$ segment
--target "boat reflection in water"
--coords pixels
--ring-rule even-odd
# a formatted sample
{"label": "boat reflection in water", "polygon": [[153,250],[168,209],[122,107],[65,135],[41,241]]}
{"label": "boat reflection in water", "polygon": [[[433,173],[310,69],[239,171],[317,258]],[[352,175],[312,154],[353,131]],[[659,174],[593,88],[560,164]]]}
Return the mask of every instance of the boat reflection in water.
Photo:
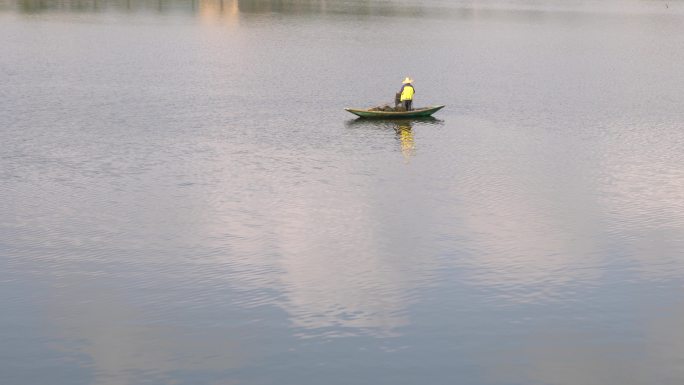
{"label": "boat reflection in water", "polygon": [[413,128],[425,125],[442,125],[444,121],[433,117],[421,117],[423,118],[399,119],[368,119],[360,118],[347,121],[346,125],[349,127],[366,127],[387,130],[391,129],[395,131],[397,140],[399,141],[401,151],[404,157],[408,160],[415,155],[416,150],[414,134]]}

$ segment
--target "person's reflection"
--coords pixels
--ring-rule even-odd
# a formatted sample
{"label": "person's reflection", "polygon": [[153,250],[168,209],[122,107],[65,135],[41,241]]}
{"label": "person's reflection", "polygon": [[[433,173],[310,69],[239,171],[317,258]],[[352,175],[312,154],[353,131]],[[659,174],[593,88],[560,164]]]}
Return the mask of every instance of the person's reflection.
{"label": "person's reflection", "polygon": [[396,122],[395,130],[401,146],[401,151],[406,160],[409,160],[415,153],[415,147],[414,138],[412,130],[412,122],[408,120]]}
{"label": "person's reflection", "polygon": [[395,137],[399,142],[401,152],[407,162],[416,154],[416,148],[413,130],[414,126],[423,128],[422,127],[430,125],[440,125],[443,121],[430,117],[416,119],[368,119],[360,118],[348,120],[345,125],[350,128],[362,128],[366,129],[371,128],[382,130],[389,130],[391,129],[395,131]]}

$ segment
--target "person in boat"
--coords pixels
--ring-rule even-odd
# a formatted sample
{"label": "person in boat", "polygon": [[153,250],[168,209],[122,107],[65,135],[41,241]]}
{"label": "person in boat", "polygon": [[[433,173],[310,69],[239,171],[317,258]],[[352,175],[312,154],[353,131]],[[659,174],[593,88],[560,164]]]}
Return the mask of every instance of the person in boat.
{"label": "person in boat", "polygon": [[415,90],[412,84],[413,80],[406,76],[402,83],[402,87],[400,91],[400,102],[403,104],[407,111],[412,111],[412,100],[415,93]]}

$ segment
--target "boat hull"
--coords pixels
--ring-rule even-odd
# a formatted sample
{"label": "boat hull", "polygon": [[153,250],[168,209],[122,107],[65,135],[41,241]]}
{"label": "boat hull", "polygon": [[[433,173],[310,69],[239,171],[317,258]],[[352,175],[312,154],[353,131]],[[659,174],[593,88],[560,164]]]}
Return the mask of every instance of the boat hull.
{"label": "boat hull", "polygon": [[362,118],[379,119],[395,119],[408,118],[425,117],[430,116],[444,107],[444,104],[439,106],[435,106],[417,109],[410,111],[399,112],[381,111],[371,111],[364,109],[345,108],[345,110]]}

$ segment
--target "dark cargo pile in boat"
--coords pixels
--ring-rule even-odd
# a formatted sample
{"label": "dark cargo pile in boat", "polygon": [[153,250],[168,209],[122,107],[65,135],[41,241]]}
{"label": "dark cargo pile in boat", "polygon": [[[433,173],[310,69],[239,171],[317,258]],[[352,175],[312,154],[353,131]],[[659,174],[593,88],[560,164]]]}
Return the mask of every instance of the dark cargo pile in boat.
{"label": "dark cargo pile in boat", "polygon": [[381,105],[383,106],[379,106],[373,107],[368,109],[368,111],[375,111],[394,112],[404,112],[406,111],[405,107],[400,105],[395,107],[392,107],[388,105]]}

